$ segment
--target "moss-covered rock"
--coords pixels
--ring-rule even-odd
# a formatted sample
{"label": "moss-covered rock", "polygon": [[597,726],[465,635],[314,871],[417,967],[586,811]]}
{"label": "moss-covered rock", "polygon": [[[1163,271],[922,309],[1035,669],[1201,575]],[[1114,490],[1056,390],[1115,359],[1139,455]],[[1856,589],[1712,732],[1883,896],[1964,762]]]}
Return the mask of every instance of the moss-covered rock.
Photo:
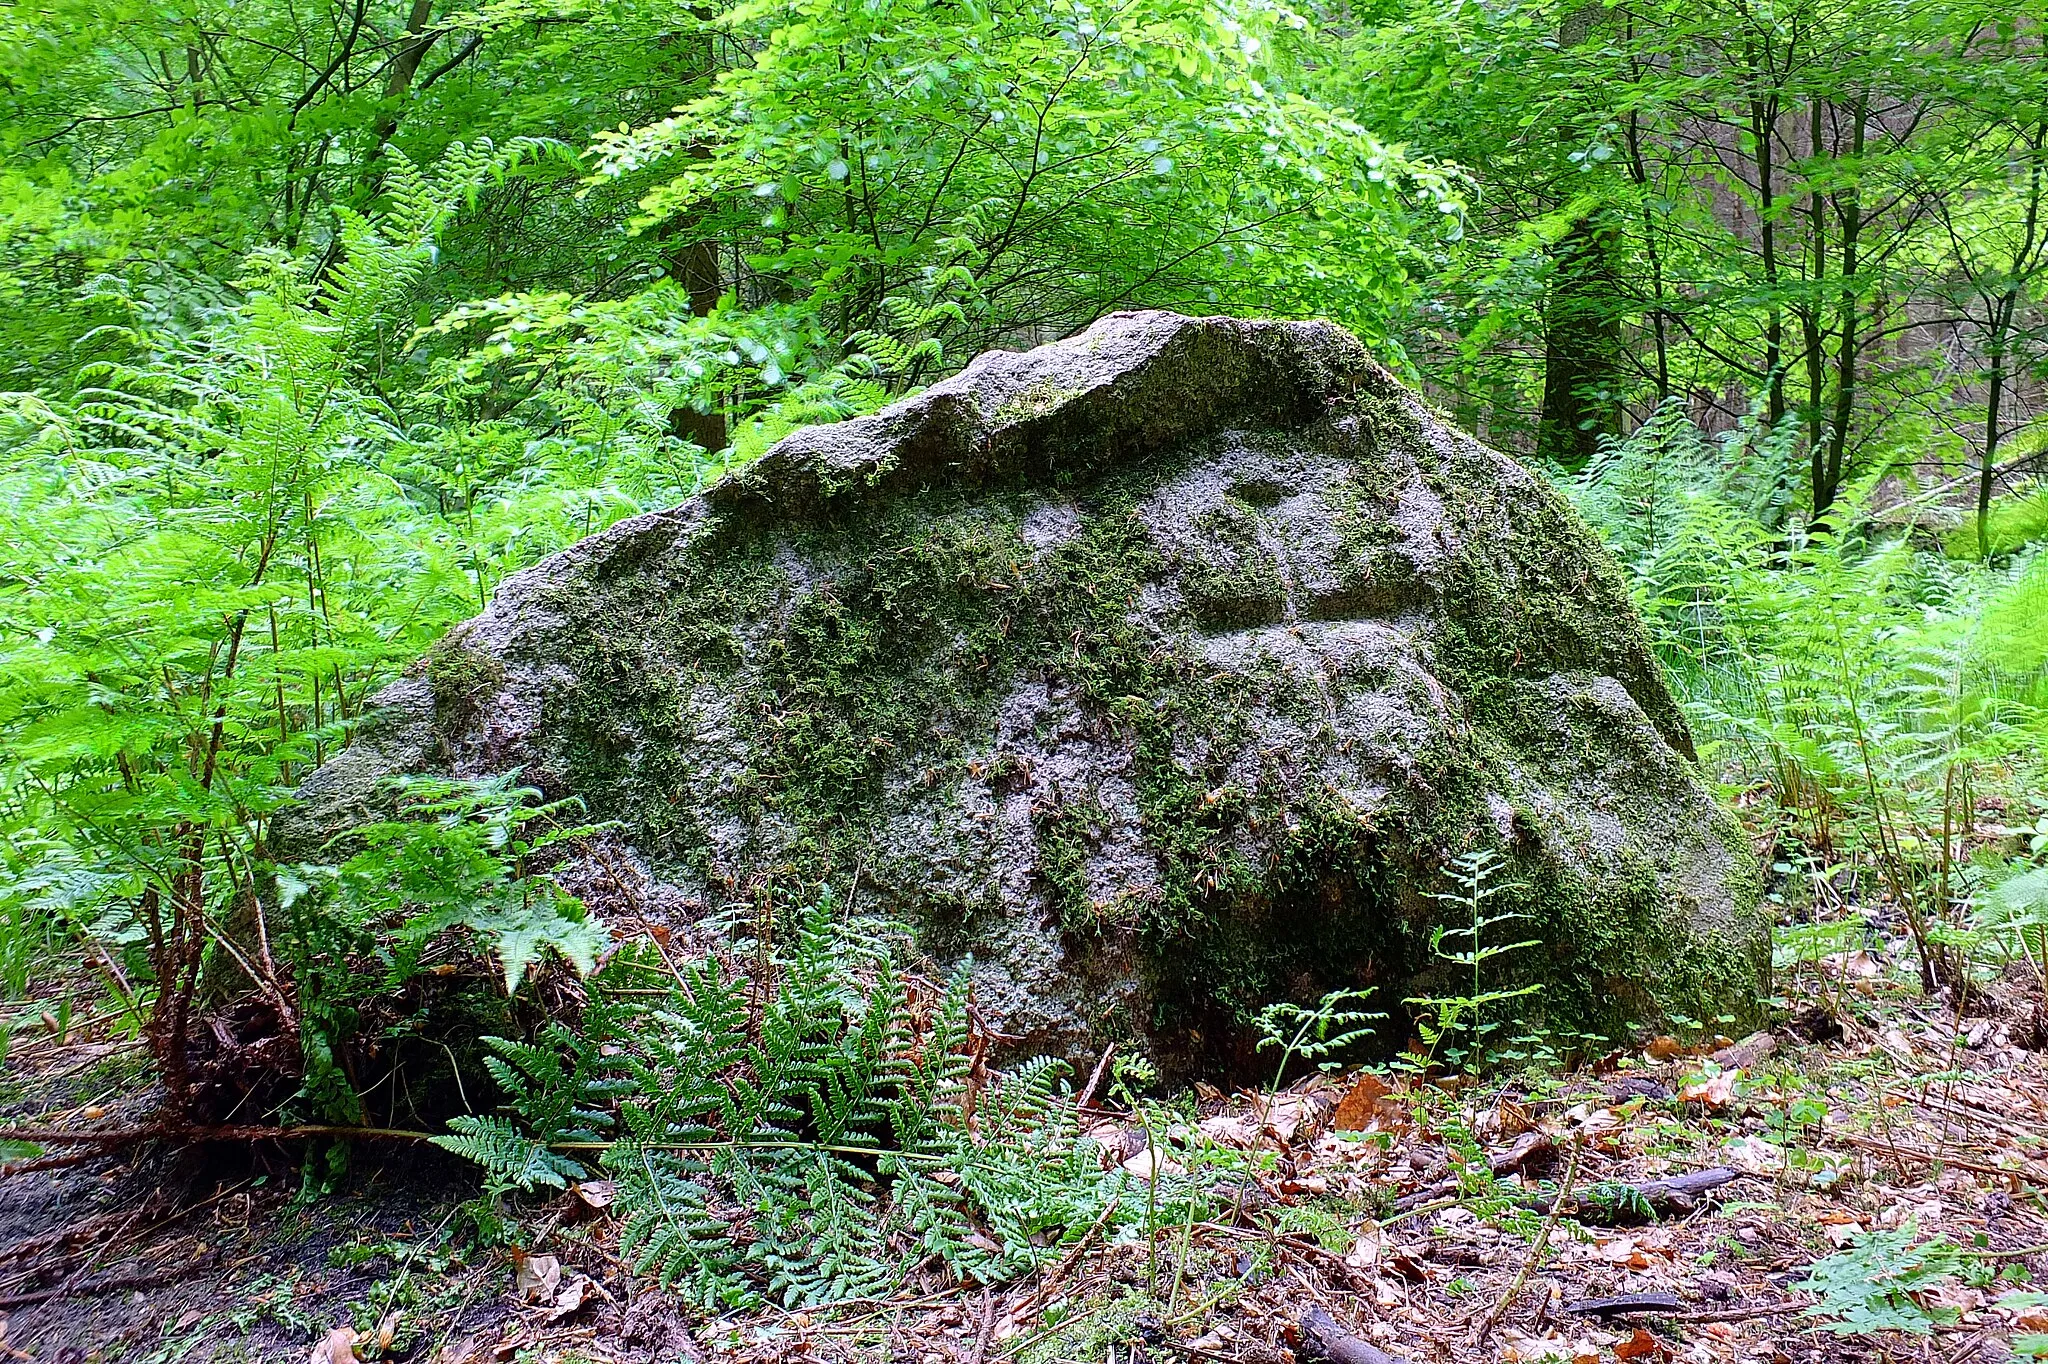
{"label": "moss-covered rock", "polygon": [[1748,849],[1693,772],[1691,743],[1610,559],[1543,480],[1440,421],[1336,327],[1139,313],[1110,317],[1076,338],[1023,354],[997,353],[877,416],[800,432],[698,499],[617,525],[520,575],[385,696],[381,724],[306,783],[296,824],[327,829],[367,808],[379,778],[424,767],[477,774],[511,767],[621,823],[632,875],[580,877],[705,915],[831,881],[917,926],[933,954],[976,958],[981,1012],[1023,1048],[1082,1054],[1132,1034],[1179,1067],[1227,1069],[1247,1058],[1246,1016],[1267,1001],[1373,984],[1385,1006],[1449,982],[1428,946],[1449,859],[1480,846],[1507,852],[1540,945],[1509,956],[1502,973],[1544,986],[1523,1005],[1559,1027],[1602,1030],[1752,1007],[1768,957]]}

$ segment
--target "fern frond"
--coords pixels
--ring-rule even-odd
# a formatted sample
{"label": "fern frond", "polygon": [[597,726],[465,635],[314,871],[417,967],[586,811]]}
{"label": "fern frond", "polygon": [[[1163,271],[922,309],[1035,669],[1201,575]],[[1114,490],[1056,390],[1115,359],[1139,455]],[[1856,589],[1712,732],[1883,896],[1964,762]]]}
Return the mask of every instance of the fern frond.
{"label": "fern frond", "polygon": [[700,1179],[702,1165],[683,1156],[634,1143],[620,1143],[605,1154],[602,1164],[615,1178],[622,1217],[619,1254],[639,1273],[652,1274],[665,1292],[679,1289],[698,1306],[711,1312],[752,1307],[760,1299],[741,1272],[741,1254],[733,1239],[731,1225],[710,1211],[708,1192]]}
{"label": "fern frond", "polygon": [[[680,970],[629,946],[597,977],[580,1029],[554,1025],[534,1041],[491,1040],[487,1064],[519,1119],[468,1123],[446,1143],[495,1171],[526,1172],[550,1143],[593,1139],[569,1133],[617,1132],[600,1163],[616,1178],[622,1254],[634,1268],[713,1311],[743,1305],[765,1295],[792,1307],[893,1291],[911,1265],[934,1256],[952,1275],[991,1282],[1059,1257],[1091,1226],[1145,1218],[1149,1197],[1124,1200],[1131,1176],[1101,1169],[1096,1145],[1081,1136],[1063,1062],[1042,1059],[984,1083],[971,1066],[972,963],[961,963],[935,998],[895,966],[895,929],[844,918],[827,899],[806,908],[773,958],[772,989],[765,1000],[712,959]],[[1160,1206],[1190,1208],[1210,1195],[1183,1177]],[[611,988],[618,974],[635,980],[630,992]]]}
{"label": "fern frond", "polygon": [[526,1192],[542,1186],[560,1189],[588,1174],[582,1165],[553,1152],[500,1117],[462,1115],[449,1120],[450,1132],[432,1137],[433,1143],[483,1167],[493,1179]]}

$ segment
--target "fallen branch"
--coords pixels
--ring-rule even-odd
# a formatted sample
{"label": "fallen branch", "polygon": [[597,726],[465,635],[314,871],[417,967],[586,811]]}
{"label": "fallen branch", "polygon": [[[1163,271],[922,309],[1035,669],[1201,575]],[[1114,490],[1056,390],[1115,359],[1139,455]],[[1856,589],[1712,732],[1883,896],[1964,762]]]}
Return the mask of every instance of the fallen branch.
{"label": "fallen branch", "polygon": [[1316,1307],[1301,1318],[1298,1327],[1303,1357],[1329,1361],[1329,1364],[1406,1364],[1402,1360],[1345,1331],[1327,1311]]}
{"label": "fallen branch", "polygon": [[1543,1258],[1558,1218],[1570,1200],[1578,1172],[1582,1147],[1574,1144],[1563,1182],[1527,1255],[1506,1292],[1499,1299],[1480,1319],[1474,1328],[1473,1343],[1482,1347],[1523,1289],[1530,1275]]}
{"label": "fallen branch", "polygon": [[1648,1292],[1606,1298],[1586,1299],[1566,1304],[1565,1309],[1570,1314],[1603,1318],[1648,1313],[1677,1314],[1683,1310],[1680,1299],[1673,1293]]}
{"label": "fallen branch", "polygon": [[265,1126],[203,1126],[162,1123],[130,1128],[83,1130],[32,1128],[0,1128],[0,1140],[27,1142],[35,1144],[116,1147],[162,1140],[189,1143],[216,1142],[253,1142],[321,1138],[432,1141],[432,1133],[410,1130],[333,1125]]}
{"label": "fallen branch", "polygon": [[1842,1134],[1835,1138],[1856,1147],[1892,1156],[1897,1159],[1930,1165],[1944,1165],[2008,1179],[2028,1182],[2048,1188],[2048,1172],[2034,1167],[2016,1168],[1995,1165],[1937,1151],[1894,1148],[1882,1141],[1853,1134]]}
{"label": "fallen branch", "polygon": [[93,1296],[109,1292],[145,1289],[179,1281],[213,1268],[222,1257],[218,1250],[206,1252],[183,1265],[163,1270],[112,1276],[81,1284],[63,1286],[0,1298],[0,1310],[8,1310],[61,1297],[67,1298]]}
{"label": "fallen branch", "polygon": [[1107,1072],[1116,1050],[1116,1044],[1112,1041],[1106,1047],[1076,1102],[1076,1109],[1084,1111],[1089,1110],[1100,1085]]}
{"label": "fallen branch", "polygon": [[126,1220],[123,1215],[115,1213],[95,1216],[73,1225],[29,1237],[0,1249],[0,1263],[26,1258],[63,1245],[67,1242],[81,1240],[102,1233],[109,1227],[121,1224]]}
{"label": "fallen branch", "polygon": [[[1555,1151],[1554,1142],[1548,1134],[1538,1131],[1524,1134],[1509,1151],[1492,1157],[1488,1163],[1493,1176],[1497,1178],[1524,1172],[1527,1168],[1549,1158]],[[1462,1186],[1458,1178],[1450,1178],[1414,1191],[1396,1200],[1392,1208],[1396,1214],[1406,1214],[1433,1200],[1458,1193]]]}
{"label": "fallen branch", "polygon": [[1655,1218],[1689,1213],[1695,1210],[1701,1197],[1743,1177],[1743,1172],[1727,1167],[1715,1167],[1707,1170],[1666,1177],[1625,1186],[1629,1196],[1589,1203],[1582,1199],[1570,1215],[1583,1224],[1598,1225],[1629,1225],[1647,1220],[1640,1211],[1646,1207]]}
{"label": "fallen branch", "polygon": [[1780,1043],[1774,1034],[1766,1031],[1754,1034],[1740,1042],[1732,1044],[1713,1053],[1711,1059],[1724,1071],[1732,1069],[1752,1070],[1762,1061],[1774,1054]]}
{"label": "fallen branch", "polygon": [[1567,1304],[1565,1309],[1568,1313],[1602,1319],[1639,1314],[1667,1315],[1675,1321],[1690,1323],[1737,1322],[1802,1311],[1809,1305],[1801,1300],[1704,1312],[1687,1312],[1675,1294],[1651,1292],[1608,1298],[1583,1300]]}
{"label": "fallen branch", "polygon": [[1675,1321],[1690,1323],[1737,1322],[1803,1311],[1808,1305],[1805,1301],[1793,1300],[1779,1303],[1705,1312],[1687,1312],[1675,1294],[1651,1292],[1608,1298],[1583,1300],[1567,1304],[1565,1309],[1568,1313],[1602,1319],[1639,1314],[1667,1315]]}
{"label": "fallen branch", "polygon": [[1096,1219],[1083,1233],[1068,1253],[1042,1280],[1038,1287],[1010,1307],[1009,1314],[1013,1320],[1020,1320],[1025,1316],[1040,1309],[1050,1298],[1064,1276],[1085,1254],[1090,1243],[1114,1213],[1120,1201],[1121,1193],[1112,1196]]}
{"label": "fallen branch", "polygon": [[1966,1250],[1961,1252],[1966,1258],[1988,1260],[2009,1260],[2028,1259],[2048,1252],[2048,1243],[2038,1243],[2031,1245],[2003,1250],[1991,1249]]}
{"label": "fallen branch", "polygon": [[1692,1323],[1737,1322],[1791,1313],[1805,1310],[1809,1304],[1803,1301],[1790,1301],[1781,1303],[1702,1313],[1683,1314],[1676,1320]]}

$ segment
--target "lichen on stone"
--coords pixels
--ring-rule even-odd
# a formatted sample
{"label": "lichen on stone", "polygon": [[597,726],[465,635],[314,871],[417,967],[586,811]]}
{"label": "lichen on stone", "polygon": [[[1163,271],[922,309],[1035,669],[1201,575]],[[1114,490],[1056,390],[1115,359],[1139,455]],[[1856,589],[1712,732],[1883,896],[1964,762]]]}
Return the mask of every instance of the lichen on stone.
{"label": "lichen on stone", "polygon": [[[1544,481],[1439,421],[1334,326],[1115,315],[1070,343],[982,357],[961,374],[876,416],[801,432],[697,500],[606,532],[521,576],[427,662],[431,706],[412,693],[393,724],[434,729],[440,743],[384,742],[387,766],[513,760],[612,821],[656,875],[705,908],[832,883],[916,927],[934,956],[975,958],[980,1010],[1020,1048],[1088,1055],[1129,1034],[1179,1072],[1232,1070],[1251,1057],[1247,1020],[1263,1003],[1370,985],[1386,1009],[1445,980],[1428,940],[1451,859],[1475,847],[1501,850],[1544,947],[1505,959],[1501,983],[1536,983],[1530,1021],[1599,1032],[1752,1008],[1768,961],[1748,848],[1691,769],[1691,743],[1612,563]],[[303,793],[310,815],[371,761],[347,756]]]}

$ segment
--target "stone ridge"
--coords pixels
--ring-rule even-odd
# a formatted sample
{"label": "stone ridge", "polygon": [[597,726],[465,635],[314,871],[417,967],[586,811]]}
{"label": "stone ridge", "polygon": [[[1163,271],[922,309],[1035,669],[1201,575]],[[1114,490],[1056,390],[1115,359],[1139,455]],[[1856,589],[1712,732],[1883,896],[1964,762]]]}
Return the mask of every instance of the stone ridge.
{"label": "stone ridge", "polygon": [[771,516],[779,522],[808,522],[934,484],[980,486],[1029,480],[1063,482],[1100,471],[1113,463],[1206,434],[1224,421],[1300,426],[1364,382],[1392,383],[1349,332],[1328,322],[1252,321],[1226,317],[1190,318],[1161,310],[1113,313],[1072,338],[1024,352],[983,352],[960,373],[870,416],[800,430],[706,491],[705,500],[718,511]]}
{"label": "stone ridge", "polygon": [[495,624],[539,609],[534,593],[580,574],[621,575],[703,535],[813,525],[926,487],[1059,486],[1231,424],[1298,427],[1322,415],[1331,403],[1359,391],[1396,400],[1406,392],[1349,331],[1329,322],[1193,318],[1162,310],[1111,313],[1073,337],[1023,352],[984,351],[957,374],[869,416],[798,429],[757,458],[679,505],[629,517],[507,578],[486,611],[456,632],[496,643]]}

